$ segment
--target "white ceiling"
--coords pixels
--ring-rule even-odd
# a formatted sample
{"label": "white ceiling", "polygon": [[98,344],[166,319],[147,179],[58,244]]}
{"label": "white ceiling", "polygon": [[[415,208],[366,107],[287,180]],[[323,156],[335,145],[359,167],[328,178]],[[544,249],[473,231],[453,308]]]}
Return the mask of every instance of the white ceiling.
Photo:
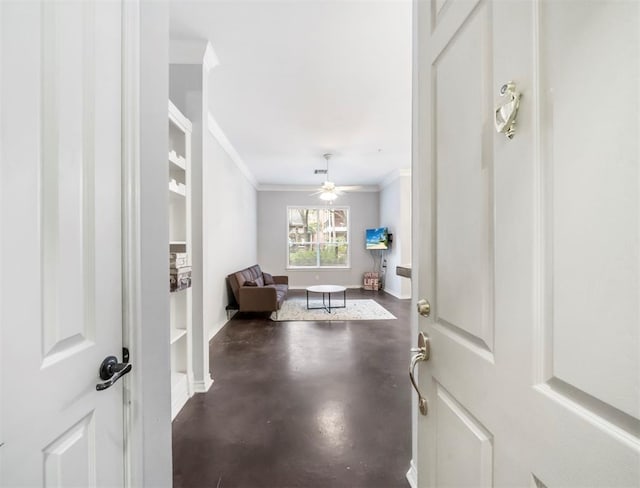
{"label": "white ceiling", "polygon": [[253,1],[215,1],[171,0],[171,39],[208,39],[221,63],[212,71],[210,90],[212,113],[227,137],[260,185],[319,185],[325,177],[313,174],[313,169],[325,167],[323,152],[334,153],[329,166],[331,179],[339,185],[377,185],[396,170],[410,168],[411,118],[411,2],[407,0],[370,1],[323,0]]}

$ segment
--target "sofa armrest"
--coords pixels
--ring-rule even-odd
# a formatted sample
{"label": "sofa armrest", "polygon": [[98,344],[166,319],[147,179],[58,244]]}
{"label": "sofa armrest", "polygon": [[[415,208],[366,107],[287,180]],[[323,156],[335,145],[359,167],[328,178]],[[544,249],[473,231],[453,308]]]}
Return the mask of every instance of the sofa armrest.
{"label": "sofa armrest", "polygon": [[240,311],[253,311],[257,312],[268,311],[273,311],[277,310],[277,296],[276,289],[271,287],[259,287],[243,286],[239,288],[239,303]]}
{"label": "sofa armrest", "polygon": [[273,276],[273,281],[274,279],[275,284],[283,284],[288,285],[288,276]]}

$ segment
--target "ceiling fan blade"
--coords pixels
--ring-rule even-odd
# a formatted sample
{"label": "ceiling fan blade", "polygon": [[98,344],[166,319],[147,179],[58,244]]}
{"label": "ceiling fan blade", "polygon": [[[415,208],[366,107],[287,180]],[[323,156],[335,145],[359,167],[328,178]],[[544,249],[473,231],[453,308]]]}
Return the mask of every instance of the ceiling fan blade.
{"label": "ceiling fan blade", "polygon": [[341,186],[335,187],[340,191],[346,192],[351,191],[358,191],[367,188],[361,185],[353,185],[351,186]]}

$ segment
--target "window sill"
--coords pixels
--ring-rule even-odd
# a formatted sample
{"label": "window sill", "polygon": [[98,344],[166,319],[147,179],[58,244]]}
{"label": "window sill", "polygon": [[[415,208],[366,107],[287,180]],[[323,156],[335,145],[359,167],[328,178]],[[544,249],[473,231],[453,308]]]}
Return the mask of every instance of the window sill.
{"label": "window sill", "polygon": [[321,267],[303,266],[288,266],[284,269],[292,271],[312,271],[335,270],[350,270],[352,266],[325,266]]}

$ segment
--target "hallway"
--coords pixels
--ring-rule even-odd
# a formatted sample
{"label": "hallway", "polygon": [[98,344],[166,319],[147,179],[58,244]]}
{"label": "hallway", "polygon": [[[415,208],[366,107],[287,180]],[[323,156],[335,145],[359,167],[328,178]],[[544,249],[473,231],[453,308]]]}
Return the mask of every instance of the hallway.
{"label": "hallway", "polygon": [[[215,337],[210,347],[214,383],[208,393],[194,396],[173,422],[174,487],[183,487],[279,487],[351,487],[406,488],[405,476],[411,455],[410,386],[407,372],[410,343],[410,301],[397,299],[384,293],[349,290],[348,299],[373,298],[395,315],[399,320],[327,322],[273,322],[262,317],[237,314]],[[290,295],[303,295],[303,291],[291,291]]]}

